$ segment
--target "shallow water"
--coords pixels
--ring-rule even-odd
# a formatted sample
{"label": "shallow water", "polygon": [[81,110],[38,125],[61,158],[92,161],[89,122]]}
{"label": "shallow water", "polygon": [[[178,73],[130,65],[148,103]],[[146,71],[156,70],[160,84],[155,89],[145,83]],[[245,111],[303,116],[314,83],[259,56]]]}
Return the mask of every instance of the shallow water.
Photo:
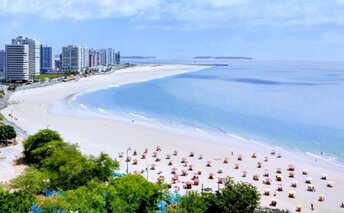
{"label": "shallow water", "polygon": [[205,130],[238,135],[282,147],[301,150],[310,154],[320,155],[321,151],[327,157],[344,161],[344,62],[304,62],[282,61],[228,61],[229,66],[221,66],[211,67],[197,72],[187,73],[155,80],[94,91],[79,96],[71,102],[75,106],[90,109],[107,115],[118,114],[140,119],[150,119],[170,125],[186,125]]}

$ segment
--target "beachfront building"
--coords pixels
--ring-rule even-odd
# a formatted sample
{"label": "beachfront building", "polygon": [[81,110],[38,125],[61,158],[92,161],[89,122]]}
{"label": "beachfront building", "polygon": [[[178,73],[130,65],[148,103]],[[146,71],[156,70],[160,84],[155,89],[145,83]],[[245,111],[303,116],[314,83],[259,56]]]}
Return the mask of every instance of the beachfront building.
{"label": "beachfront building", "polygon": [[120,51],[116,52],[118,53],[115,53],[114,58],[115,56],[115,64],[120,64]]}
{"label": "beachfront building", "polygon": [[16,44],[12,45],[6,45],[6,51],[5,49],[6,54],[5,59],[6,57],[5,68],[5,78],[7,82],[22,81],[28,81],[30,80],[29,57],[29,45],[25,44]]}
{"label": "beachfront building", "polygon": [[79,72],[84,70],[87,67],[89,67],[89,49],[82,46],[72,45],[68,45],[67,47],[63,47],[62,50],[62,69],[65,71],[75,71]]}
{"label": "beachfront building", "polygon": [[55,70],[54,50],[54,48],[50,46],[41,46],[41,71],[42,73],[51,72]]}
{"label": "beachfront building", "polygon": [[29,51],[29,56],[28,54],[29,60],[29,79],[32,80],[30,79],[34,80],[40,73],[40,66],[41,68],[40,59],[41,55],[40,54],[41,45],[40,44],[37,40],[21,36],[16,37],[18,38],[12,39],[12,45],[28,45]]}
{"label": "beachfront building", "polygon": [[101,67],[108,66],[112,66],[120,63],[120,56],[118,51],[117,54],[113,48],[109,48],[107,49],[103,49],[97,50],[91,49],[89,53],[89,65],[90,67],[94,67],[103,66]]}
{"label": "beachfront building", "polygon": [[0,50],[0,72],[4,72],[5,68],[5,61],[6,57],[5,56],[5,51],[4,50]]}
{"label": "beachfront building", "polygon": [[0,50],[0,81],[2,81],[5,77],[5,64],[6,60],[4,59],[6,59],[5,52],[4,50]]}

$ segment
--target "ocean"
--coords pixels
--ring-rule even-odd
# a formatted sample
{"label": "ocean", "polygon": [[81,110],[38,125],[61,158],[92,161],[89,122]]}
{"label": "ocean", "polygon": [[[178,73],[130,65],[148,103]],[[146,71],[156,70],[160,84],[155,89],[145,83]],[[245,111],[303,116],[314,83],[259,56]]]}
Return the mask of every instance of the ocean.
{"label": "ocean", "polygon": [[[209,61],[205,60],[198,63],[225,63],[229,66],[214,66],[199,71],[177,75],[149,81],[124,85],[83,93],[72,100],[71,104],[76,107],[86,108],[101,114],[126,116],[133,119],[144,118],[167,125],[178,126],[186,126],[217,134],[231,134],[258,141],[275,146],[302,151],[310,155],[320,155],[331,160],[344,162],[344,62],[308,61],[273,61],[251,60],[233,60]],[[147,60],[146,63],[180,63],[180,61]],[[183,61],[183,63],[197,63],[193,60]]]}

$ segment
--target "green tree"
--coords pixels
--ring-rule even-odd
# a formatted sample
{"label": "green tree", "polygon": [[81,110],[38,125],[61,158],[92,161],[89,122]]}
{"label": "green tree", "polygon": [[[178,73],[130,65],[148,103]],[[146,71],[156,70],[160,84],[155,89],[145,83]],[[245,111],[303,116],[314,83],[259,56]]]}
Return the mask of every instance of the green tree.
{"label": "green tree", "polygon": [[74,189],[80,186],[84,185],[94,177],[92,171],[94,168],[95,164],[84,156],[77,149],[75,145],[65,144],[64,146],[60,147],[54,149],[49,157],[44,160],[41,168],[43,171],[47,171],[51,180],[52,187],[63,189],[63,190]]}
{"label": "green tree", "polygon": [[[180,201],[181,201],[180,205],[176,205],[179,207],[177,209],[179,213],[187,213],[191,212],[196,213],[201,213],[206,212],[206,211],[208,207],[208,202],[207,204],[205,197],[204,199],[205,194],[204,193],[202,197],[202,194],[196,192],[190,191],[192,192],[188,192],[185,196],[182,196]],[[172,212],[171,210],[168,212]]]}
{"label": "green tree", "polygon": [[92,157],[89,159],[95,164],[93,168],[93,176],[98,178],[99,180],[104,181],[108,180],[111,176],[112,177],[114,170],[119,168],[119,162],[109,157],[109,155],[104,153],[101,153],[98,158]]}
{"label": "green tree", "polygon": [[44,144],[41,146],[35,149],[30,152],[30,163],[35,165],[35,166],[39,168],[42,166],[43,160],[50,156],[52,156],[51,155],[55,149],[59,148],[65,145],[65,142],[56,140]]}
{"label": "green tree", "polygon": [[13,139],[16,138],[17,135],[15,130],[12,126],[8,125],[0,125],[0,143],[2,143],[6,145],[8,145],[8,141]]}
{"label": "green tree", "polygon": [[48,176],[42,172],[35,168],[31,167],[30,167],[26,169],[25,169],[24,173],[14,179],[11,180],[9,186],[12,190],[18,191],[19,190],[27,193],[33,195],[35,195],[42,191],[44,188],[48,186]]}
{"label": "green tree", "polygon": [[25,157],[30,163],[31,161],[31,152],[36,149],[42,147],[43,145],[52,141],[63,141],[63,140],[59,134],[55,131],[48,129],[43,129],[45,130],[41,130],[37,133],[28,137],[28,138],[24,143],[24,151]]}
{"label": "green tree", "polygon": [[108,187],[108,191],[107,200],[109,204],[109,209],[113,212],[153,212],[157,210],[157,203],[161,200],[164,193],[164,189],[161,185],[149,182],[145,178],[140,175],[130,175],[130,174],[123,177],[118,178],[110,181]]}
{"label": "green tree", "polygon": [[215,194],[208,194],[205,199],[209,206],[207,212],[226,212],[230,213],[239,212],[253,212],[257,209],[259,205],[260,195],[255,187],[248,183],[242,182],[236,183],[230,178],[226,178],[224,188]]}
{"label": "green tree", "polygon": [[21,212],[29,212],[32,204],[33,203],[35,202],[35,198],[30,194],[26,192],[22,191],[10,192],[4,190],[0,188],[0,212],[12,213]]}
{"label": "green tree", "polygon": [[51,197],[45,198],[40,199],[38,203],[39,206],[44,209],[44,212],[48,212],[55,208],[62,209],[66,212],[73,212],[102,213],[102,212],[106,213],[106,192],[105,194],[106,189],[106,185],[102,182],[98,180],[91,180],[87,185],[79,187],[76,189],[67,191],[61,195],[56,195]]}

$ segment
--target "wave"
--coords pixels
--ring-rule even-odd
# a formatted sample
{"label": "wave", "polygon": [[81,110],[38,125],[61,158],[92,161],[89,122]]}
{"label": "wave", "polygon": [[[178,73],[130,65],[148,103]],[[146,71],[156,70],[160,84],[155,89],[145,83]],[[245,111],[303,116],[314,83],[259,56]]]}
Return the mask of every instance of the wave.
{"label": "wave", "polygon": [[140,118],[146,120],[152,120],[144,116],[140,115],[130,112],[128,114],[132,116]]}

